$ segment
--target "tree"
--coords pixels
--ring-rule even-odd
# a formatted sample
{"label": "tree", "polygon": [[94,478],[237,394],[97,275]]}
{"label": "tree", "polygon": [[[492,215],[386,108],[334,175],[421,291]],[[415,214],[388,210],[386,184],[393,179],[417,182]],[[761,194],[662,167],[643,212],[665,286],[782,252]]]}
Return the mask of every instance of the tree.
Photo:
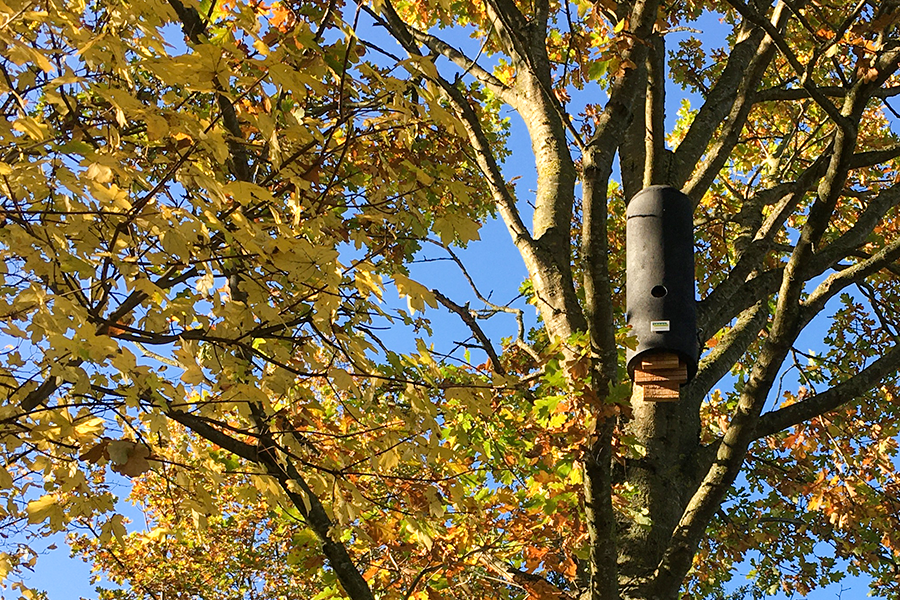
{"label": "tree", "polygon": [[[2,326],[9,343],[3,353],[3,524],[26,535],[79,530],[73,546],[127,587],[104,595],[123,598],[204,597],[639,599],[721,595],[734,563],[752,555],[758,588],[804,592],[850,573],[864,573],[883,597],[900,596],[897,449],[900,146],[886,116],[898,87],[900,4],[893,0],[828,1],[526,2],[193,2],[186,0],[81,3],[47,0],[0,5],[2,15]],[[676,186],[696,202],[698,314],[706,349],[697,375],[674,404],[632,400],[622,361],[630,336],[622,314],[624,201],[652,183]],[[425,247],[439,249],[464,270],[459,254],[492,214],[503,220],[529,274],[521,291],[541,317],[529,332],[519,306],[426,286],[411,278],[410,266]],[[510,109],[522,118],[531,141],[538,184],[533,196],[504,177]],[[131,480],[133,496],[147,509],[148,529],[129,532],[115,505],[110,471]],[[436,310],[451,311],[470,330],[475,359],[430,328]],[[0,570],[15,587],[34,555],[24,543],[0,554]],[[487,335],[480,320],[502,313],[516,314],[520,331],[499,343]],[[720,19],[721,48],[689,33],[703,14]],[[408,328],[418,336],[414,352],[385,344],[382,327]],[[680,87],[691,95],[667,132],[666,99]],[[409,303],[406,311],[379,301],[394,288]]]}

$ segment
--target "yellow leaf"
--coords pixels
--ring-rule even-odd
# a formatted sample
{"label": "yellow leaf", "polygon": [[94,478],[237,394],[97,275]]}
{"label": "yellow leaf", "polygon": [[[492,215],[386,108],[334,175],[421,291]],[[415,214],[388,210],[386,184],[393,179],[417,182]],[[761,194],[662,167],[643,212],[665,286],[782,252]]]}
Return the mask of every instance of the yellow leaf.
{"label": "yellow leaf", "polygon": [[434,517],[439,518],[443,516],[445,511],[442,499],[440,493],[435,489],[430,487],[425,489],[425,495],[429,504],[429,513]]}
{"label": "yellow leaf", "polygon": [[379,300],[382,300],[382,281],[380,275],[372,271],[362,268],[362,265],[358,265],[355,273],[356,285],[357,289],[363,294],[373,293]]}
{"label": "yellow leaf", "polygon": [[288,489],[293,493],[300,497],[304,505],[305,510],[307,514],[311,511],[312,507],[310,498],[308,493],[299,486],[296,481],[292,480],[288,480],[287,485]]}
{"label": "yellow leaf", "polygon": [[104,419],[101,417],[93,417],[76,424],[74,429],[77,436],[81,437],[88,436],[92,436],[103,432],[104,428]]}
{"label": "yellow leaf", "polygon": [[182,258],[186,258],[190,256],[190,248],[187,241],[181,233],[174,229],[170,229],[162,235],[162,246],[166,253],[173,257]]}
{"label": "yellow leaf", "polygon": [[430,551],[433,545],[433,538],[411,521],[407,523],[407,530],[411,533],[414,540],[423,546],[429,551]]}
{"label": "yellow leaf", "polygon": [[118,208],[123,211],[127,211],[131,209],[131,205],[128,199],[128,193],[127,189],[123,189],[114,183],[108,186],[95,184],[90,187],[93,193],[98,200],[108,203]]}
{"label": "yellow leaf", "polygon": [[120,514],[115,514],[109,521],[111,528],[113,534],[121,546],[125,546],[125,540],[126,530],[124,524],[124,517]]}
{"label": "yellow leaf", "polygon": [[582,471],[580,467],[576,466],[570,472],[568,476],[568,482],[574,485],[579,485],[583,483],[583,475]]}
{"label": "yellow leaf", "polygon": [[273,200],[273,196],[269,190],[265,188],[251,183],[240,181],[235,181],[228,184],[224,187],[224,192],[231,195],[239,203],[245,205],[253,205],[260,201],[267,202]]}
{"label": "yellow leaf", "polygon": [[481,239],[479,235],[480,224],[473,220],[466,217],[453,214],[449,214],[435,220],[433,228],[439,235],[443,243],[448,245],[455,242],[464,245],[470,241]]}
{"label": "yellow leaf", "polygon": [[56,497],[48,494],[37,500],[30,501],[27,506],[26,511],[29,523],[34,524],[40,523],[48,519],[54,520],[57,517],[62,517],[62,509]]}
{"label": "yellow leaf", "polygon": [[13,127],[16,130],[24,133],[36,141],[43,141],[47,137],[46,133],[47,127],[41,124],[33,118],[29,117],[21,117],[14,122]]}
{"label": "yellow leaf", "polygon": [[14,481],[12,477],[8,471],[5,467],[0,467],[0,489],[7,489],[12,487]]}
{"label": "yellow leaf", "polygon": [[438,305],[433,293],[421,284],[410,279],[404,275],[398,273],[394,275],[394,283],[398,290],[400,297],[406,297],[411,314],[417,311],[424,311],[425,303],[436,309]]}
{"label": "yellow leaf", "polygon": [[171,532],[171,530],[167,528],[160,527],[156,527],[146,534],[146,537],[152,540],[156,541],[161,539],[165,539]]}
{"label": "yellow leaf", "polygon": [[197,279],[196,284],[197,293],[203,296],[207,296],[215,291],[215,280],[213,272],[208,272]]}
{"label": "yellow leaf", "polygon": [[400,463],[400,453],[394,448],[392,448],[377,457],[377,460],[379,468],[379,472],[386,473],[391,471]]}
{"label": "yellow leaf", "polygon": [[579,19],[583,18],[592,7],[592,3],[582,0],[577,2],[576,1],[577,8],[577,12]]}
{"label": "yellow leaf", "polygon": [[355,396],[359,396],[359,389],[350,374],[346,370],[339,368],[335,368],[330,370],[329,374],[332,381],[338,389],[349,392]]}
{"label": "yellow leaf", "polygon": [[54,68],[52,64],[43,53],[20,42],[14,40],[14,46],[8,52],[10,59],[18,65],[22,65],[29,62],[33,63],[45,72],[51,72]]}
{"label": "yellow leaf", "polygon": [[253,47],[264,56],[266,56],[269,54],[270,50],[267,44],[263,41],[258,39],[253,42]]}
{"label": "yellow leaf", "polygon": [[0,582],[4,581],[13,568],[9,554],[5,552],[0,552]]}
{"label": "yellow leaf", "polygon": [[438,75],[437,70],[431,58],[424,56],[414,56],[405,60],[402,64],[411,74],[416,75],[423,74],[428,78],[432,80],[438,80]]}
{"label": "yellow leaf", "polygon": [[165,118],[148,111],[142,116],[147,129],[146,133],[150,140],[161,140],[168,132],[169,128],[168,123]]}

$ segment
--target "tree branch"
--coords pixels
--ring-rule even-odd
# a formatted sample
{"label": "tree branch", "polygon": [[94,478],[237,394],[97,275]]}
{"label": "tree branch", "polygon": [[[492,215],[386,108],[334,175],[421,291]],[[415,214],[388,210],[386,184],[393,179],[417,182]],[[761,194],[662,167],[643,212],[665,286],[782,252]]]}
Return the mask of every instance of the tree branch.
{"label": "tree branch", "polygon": [[665,37],[655,33],[648,40],[650,47],[646,57],[647,73],[646,100],[644,105],[646,130],[645,145],[644,187],[661,184],[671,184],[669,163],[673,154],[665,148],[665,112],[666,90],[665,65],[666,56]]}
{"label": "tree branch", "polygon": [[758,82],[760,68],[750,68],[758,57],[765,53],[764,41],[766,36],[762,30],[755,29],[735,45],[720,76],[710,91],[688,131],[674,152],[673,163],[672,184],[681,188],[690,177],[695,166],[706,151],[713,136],[728,114],[733,111],[736,102],[741,101],[739,90],[753,90]]}
{"label": "tree branch", "polygon": [[[337,575],[344,592],[353,600],[375,600],[375,596],[359,569],[353,561],[344,544],[339,541],[339,533],[328,516],[324,506],[299,472],[290,461],[286,461],[283,474],[278,477],[283,489],[319,539],[323,552]],[[292,482],[299,488],[299,493],[293,489]]]}
{"label": "tree branch", "polygon": [[828,154],[822,154],[816,162],[805,170],[795,182],[777,185],[759,193],[745,203],[753,206],[760,211],[765,206],[778,202],[751,241],[741,253],[738,262],[723,281],[704,299],[698,303],[698,327],[711,335],[753,303],[758,296],[745,296],[750,291],[760,291],[755,289],[766,278],[765,272],[751,277],[761,266],[783,224],[803,198],[825,171]]}
{"label": "tree branch", "polygon": [[[774,50],[771,36],[763,36],[756,47],[755,53],[747,65],[746,70],[733,93],[723,90],[721,94],[731,100],[730,105],[723,130],[717,135],[716,140],[708,150],[705,145],[701,148],[700,142],[708,143],[718,126],[718,122],[701,123],[696,135],[689,140],[689,144],[680,159],[682,161],[681,174],[685,179],[689,177],[682,190],[697,203],[707,191],[726,163],[739,140],[753,105],[752,95],[774,56]],[[772,22],[764,20],[769,29],[776,32],[782,27],[786,19],[786,12],[780,4],[772,17]],[[707,157],[694,172],[692,177],[689,170],[693,163],[688,161],[691,157],[695,162],[705,153]],[[703,118],[711,119],[721,111],[711,109]],[[747,53],[754,47],[749,43]],[[735,68],[739,67],[741,63],[736,63]]]}
{"label": "tree branch", "polygon": [[[755,93],[753,100],[756,103],[775,101],[789,101],[796,100],[811,99],[811,95],[806,89],[800,88],[768,88]],[[841,98],[845,97],[849,91],[846,88],[834,86],[822,86],[817,88],[820,93],[828,97]],[[900,94],[900,86],[894,86],[875,90],[871,97],[882,99],[894,97]]]}
{"label": "tree branch", "polygon": [[[251,181],[252,179],[248,153],[243,144],[243,136],[234,106],[217,78],[214,81],[217,103],[223,116],[223,123],[233,138],[227,141],[232,161],[232,166],[236,178],[242,181]],[[185,35],[194,44],[200,45],[207,36],[206,26],[194,7],[187,7],[179,0],[168,0],[178,15]]]}
{"label": "tree branch", "polygon": [[335,539],[332,523],[322,503],[309,487],[305,480],[289,459],[280,463],[275,456],[276,445],[265,428],[257,437],[258,442],[255,446],[236,439],[215,428],[205,419],[181,410],[169,408],[165,414],[208,441],[252,463],[262,466],[268,474],[276,479],[322,544],[322,550],[338,577],[344,590],[352,600],[375,600],[371,590],[352,560],[345,546]]}
{"label": "tree branch", "polygon": [[802,401],[762,415],[753,432],[754,439],[765,437],[779,432],[808,420],[839,408],[873,389],[900,369],[900,347],[896,346],[859,373],[819,394],[807,398]]}
{"label": "tree branch", "polygon": [[473,334],[478,340],[481,347],[487,354],[491,362],[492,369],[501,375],[505,375],[506,372],[499,358],[490,341],[468,308],[455,303],[436,289],[431,290],[437,300],[448,309],[458,315],[469,328]]}
{"label": "tree branch", "polygon": [[252,463],[259,463],[257,447],[233,438],[222,431],[212,426],[208,420],[184,411],[170,407],[165,412],[166,416],[181,424],[208,441]]}
{"label": "tree branch", "polygon": [[802,303],[800,313],[801,328],[807,324],[824,309],[826,303],[846,287],[862,280],[900,258],[900,238],[897,238],[870,257],[829,276],[814,289]]}
{"label": "tree branch", "polygon": [[853,250],[864,244],[876,226],[892,208],[900,206],[900,186],[894,186],[882,191],[876,196],[856,218],[855,222],[845,233],[817,252],[813,262],[817,271],[822,272],[834,266],[841,260],[851,254]]}
{"label": "tree branch", "polygon": [[[439,75],[434,81],[442,90],[466,129],[469,139],[473,146],[476,163],[483,173],[503,219],[517,248],[522,250],[531,246],[533,240],[520,216],[513,197],[506,184],[491,148],[491,144],[484,132],[478,117],[465,97],[455,86]],[[390,1],[386,1],[383,6],[383,15],[385,19],[385,26],[411,56],[422,57],[407,26],[399,16]]]}
{"label": "tree branch", "polygon": [[[764,30],[787,61],[800,79],[801,86],[809,93],[811,97],[840,128],[844,129],[851,124],[837,107],[819,90],[813,81],[810,73],[800,62],[776,26],[775,26],[742,0],[727,0],[728,4],[750,22]],[[783,5],[779,5],[776,11],[782,9]]]}
{"label": "tree branch", "polygon": [[767,301],[761,300],[740,314],[735,325],[727,332],[709,354],[700,362],[695,378],[682,389],[681,401],[690,406],[697,406],[718,381],[725,376],[752,343],[757,340],[768,318]]}
{"label": "tree branch", "polygon": [[[434,35],[419,30],[407,24],[405,26],[411,38],[424,45],[433,52],[447,58],[466,72],[471,73],[482,83],[506,102],[512,105],[515,99],[511,89],[492,74],[481,67],[475,60],[471,59],[459,50]],[[384,25],[387,24],[368,6],[364,4],[363,9],[374,18]]]}
{"label": "tree branch", "polygon": [[595,439],[586,452],[584,459],[585,476],[584,481],[584,492],[585,512],[590,544],[590,566],[591,576],[589,593],[587,597],[591,600],[614,600],[619,598],[618,573],[616,558],[616,527],[615,514],[612,508],[612,439],[615,423],[611,418],[599,423]]}

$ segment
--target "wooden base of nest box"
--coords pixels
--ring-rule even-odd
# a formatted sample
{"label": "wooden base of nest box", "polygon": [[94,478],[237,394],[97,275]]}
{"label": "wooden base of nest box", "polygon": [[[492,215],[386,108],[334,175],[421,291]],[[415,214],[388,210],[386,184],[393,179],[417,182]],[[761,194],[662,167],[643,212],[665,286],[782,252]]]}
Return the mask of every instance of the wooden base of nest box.
{"label": "wooden base of nest box", "polygon": [[634,369],[634,384],[633,397],[640,400],[658,402],[668,402],[680,400],[680,386],[687,381],[687,364],[675,353],[661,353],[647,356],[642,359],[640,367]]}

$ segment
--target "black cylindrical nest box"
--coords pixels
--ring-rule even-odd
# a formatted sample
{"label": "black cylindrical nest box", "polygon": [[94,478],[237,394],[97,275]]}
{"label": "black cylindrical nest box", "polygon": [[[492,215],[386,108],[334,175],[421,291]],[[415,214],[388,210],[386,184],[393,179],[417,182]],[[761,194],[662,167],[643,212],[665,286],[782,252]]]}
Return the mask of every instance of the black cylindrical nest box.
{"label": "black cylindrical nest box", "polygon": [[694,262],[693,211],[691,200],[677,189],[665,186],[651,186],[636,194],[627,206],[626,249],[626,319],[631,328],[631,334],[637,337],[637,347],[627,351],[627,369],[633,380],[635,368],[641,369],[641,360],[661,353],[676,354],[686,364],[688,381],[696,374],[699,355],[696,315]]}

